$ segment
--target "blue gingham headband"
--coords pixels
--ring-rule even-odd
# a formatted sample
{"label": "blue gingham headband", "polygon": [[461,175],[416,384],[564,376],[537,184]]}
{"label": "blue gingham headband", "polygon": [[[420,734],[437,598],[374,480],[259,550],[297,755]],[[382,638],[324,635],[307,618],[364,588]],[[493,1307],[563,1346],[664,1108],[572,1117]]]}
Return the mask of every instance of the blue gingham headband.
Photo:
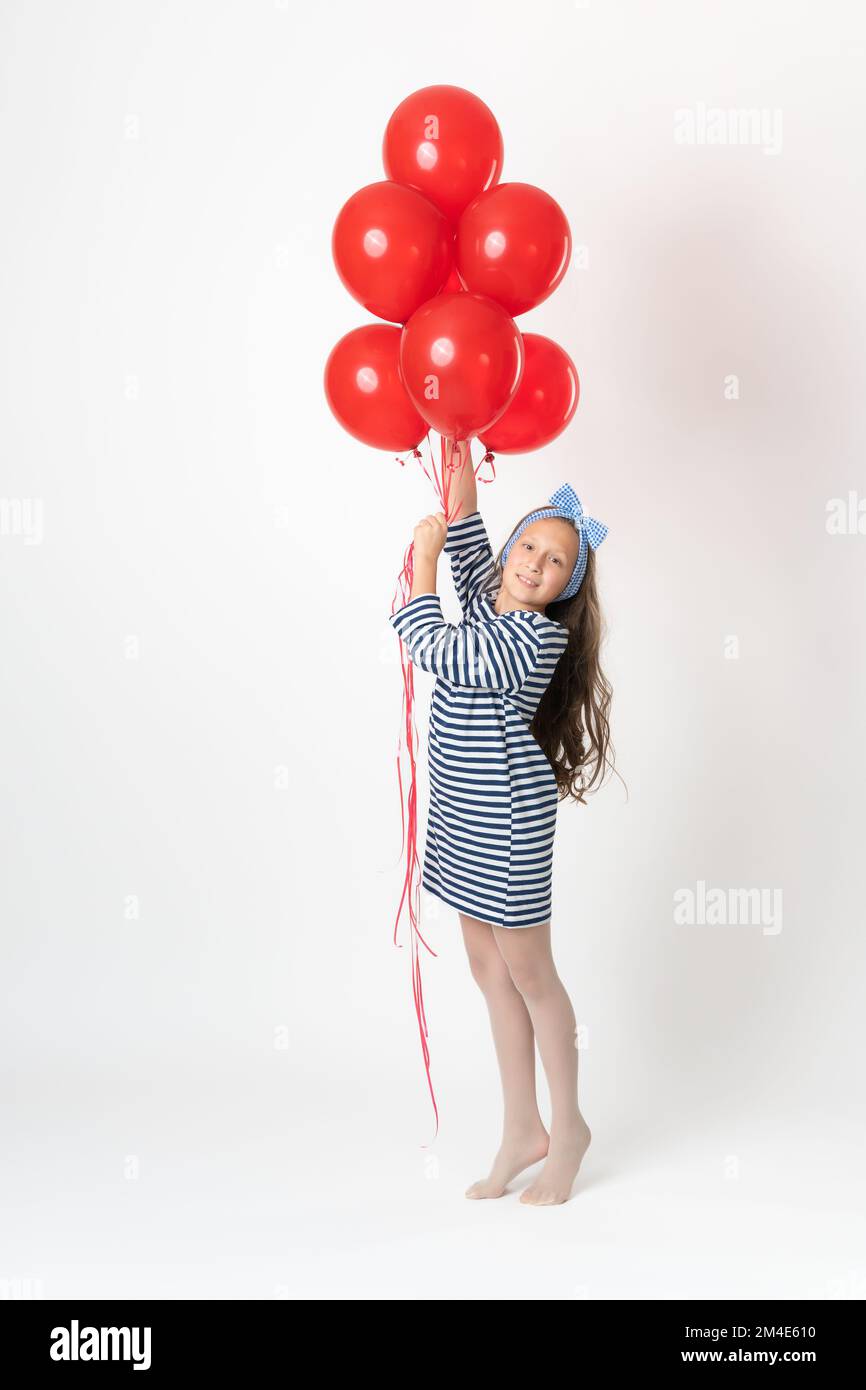
{"label": "blue gingham headband", "polygon": [[502,557],[504,563],[514,542],[532,521],[545,517],[562,517],[571,521],[580,534],[579,555],[570,579],[555,601],[572,597],[579,589],[585,574],[588,554],[587,543],[595,550],[601,544],[608,532],[608,526],[584,513],[581,500],[568,482],[557,488],[551,495],[549,500],[554,506],[533,512],[525,519],[504,547]]}

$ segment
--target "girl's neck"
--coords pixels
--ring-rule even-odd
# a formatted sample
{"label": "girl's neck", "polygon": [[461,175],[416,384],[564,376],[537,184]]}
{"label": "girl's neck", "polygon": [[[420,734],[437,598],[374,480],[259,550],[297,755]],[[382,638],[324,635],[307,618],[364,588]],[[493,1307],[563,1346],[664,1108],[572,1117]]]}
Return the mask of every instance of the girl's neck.
{"label": "girl's neck", "polygon": [[501,587],[492,601],[495,610],[497,614],[501,614],[512,611],[537,612],[544,614],[544,609],[540,607],[534,608],[523,605],[511,600]]}

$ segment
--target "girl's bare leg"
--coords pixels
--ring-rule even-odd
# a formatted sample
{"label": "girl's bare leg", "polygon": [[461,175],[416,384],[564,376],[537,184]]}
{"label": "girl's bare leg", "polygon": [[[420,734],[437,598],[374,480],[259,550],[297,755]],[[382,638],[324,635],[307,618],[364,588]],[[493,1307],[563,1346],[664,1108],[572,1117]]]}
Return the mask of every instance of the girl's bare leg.
{"label": "girl's bare leg", "polygon": [[578,1052],[576,1044],[576,1021],[570,999],[552,961],[549,922],[535,927],[509,929],[493,926],[494,936],[515,987],[524,1002],[531,1021],[548,1084],[551,1101],[551,1120],[549,1149],[545,1163],[539,1175],[521,1195],[521,1202],[538,1205],[562,1203],[569,1199],[573,1183],[591,1138],[591,1132],[579,1110],[577,1096]]}
{"label": "girl's bare leg", "polygon": [[500,1197],[508,1182],[520,1172],[547,1155],[549,1137],[538,1110],[535,1069],[535,1042],[532,1023],[523,998],[514,983],[495,939],[491,925],[460,913],[460,919],[472,974],[483,993],[489,1014],[503,1091],[504,1113],[502,1141],[488,1177],[472,1184],[465,1195],[472,1198]]}

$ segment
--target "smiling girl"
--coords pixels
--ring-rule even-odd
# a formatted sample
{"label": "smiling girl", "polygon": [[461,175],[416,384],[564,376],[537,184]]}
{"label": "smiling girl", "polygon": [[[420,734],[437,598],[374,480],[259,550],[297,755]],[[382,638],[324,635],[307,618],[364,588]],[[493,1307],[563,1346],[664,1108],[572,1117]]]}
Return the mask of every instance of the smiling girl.
{"label": "smiling girl", "polygon": [[[428,741],[430,800],[421,885],[458,912],[471,971],[487,1004],[503,1090],[504,1116],[501,1143],[488,1176],[466,1189],[468,1198],[499,1197],[518,1172],[544,1158],[544,1167],[519,1200],[536,1205],[566,1202],[591,1137],[577,1100],[578,1057],[575,1014],[551,953],[552,857],[558,802],[569,797],[580,803],[611,764],[608,716],[612,691],[598,663],[603,627],[597,592],[595,551],[608,527],[585,514],[579,498],[567,482],[552,494],[549,504],[522,517],[495,559],[479,510],[469,444],[456,445],[461,463],[448,494],[457,504],[450,526],[442,512],[424,517],[415,528],[413,581],[409,601],[389,617],[415,665],[437,676],[431,702]],[[443,549],[448,556],[463,618],[458,626],[445,622],[436,588],[438,558]],[[549,1133],[541,1119],[536,1094],[535,1053],[537,1044],[552,1100]]]}

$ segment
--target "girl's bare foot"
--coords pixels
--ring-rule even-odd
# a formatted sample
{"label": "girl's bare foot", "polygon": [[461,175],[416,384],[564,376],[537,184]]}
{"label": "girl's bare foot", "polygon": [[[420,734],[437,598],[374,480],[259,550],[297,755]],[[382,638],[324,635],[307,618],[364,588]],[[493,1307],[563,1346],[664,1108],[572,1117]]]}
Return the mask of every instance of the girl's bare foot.
{"label": "girl's bare foot", "polygon": [[487,1178],[473,1183],[466,1191],[465,1195],[470,1198],[495,1198],[503,1195],[508,1182],[527,1167],[545,1157],[548,1153],[549,1135],[542,1123],[539,1129],[504,1138]]}
{"label": "girl's bare foot", "polygon": [[578,1128],[563,1139],[551,1142],[546,1162],[538,1177],[520,1196],[520,1201],[526,1204],[540,1205],[559,1204],[569,1200],[571,1189],[591,1139],[591,1131],[581,1115]]}

